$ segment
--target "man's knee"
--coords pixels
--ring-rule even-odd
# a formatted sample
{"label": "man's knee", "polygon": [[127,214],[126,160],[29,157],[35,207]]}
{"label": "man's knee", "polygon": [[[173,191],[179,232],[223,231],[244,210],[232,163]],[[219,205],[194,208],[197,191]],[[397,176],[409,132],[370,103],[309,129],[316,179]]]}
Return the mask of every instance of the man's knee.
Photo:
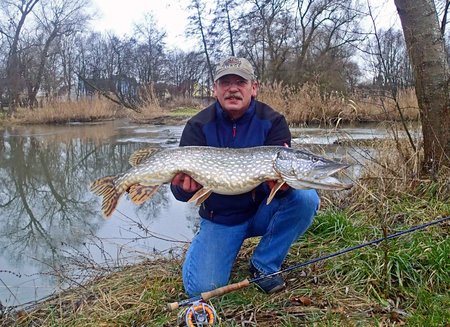
{"label": "man's knee", "polygon": [[[189,296],[196,296],[203,292],[209,291],[227,284],[229,277],[229,273],[227,267],[224,266],[207,259],[208,255],[216,256],[212,253],[201,253],[209,250],[202,247],[200,248],[201,252],[196,252],[200,249],[197,247],[189,249],[182,268],[183,285],[186,292]],[[201,260],[203,256],[206,260]]]}
{"label": "man's knee", "polygon": [[318,195],[316,190],[310,189],[312,190],[294,190],[294,197],[293,201],[295,206],[300,210],[304,211],[304,210],[313,212],[315,215],[315,213],[319,208],[320,202],[320,198]]}
{"label": "man's knee", "polygon": [[213,274],[208,273],[208,268],[200,269],[195,272],[188,271],[186,265],[183,265],[183,285],[186,293],[190,296],[196,296],[200,294],[217,288],[226,285],[229,280],[222,275]]}

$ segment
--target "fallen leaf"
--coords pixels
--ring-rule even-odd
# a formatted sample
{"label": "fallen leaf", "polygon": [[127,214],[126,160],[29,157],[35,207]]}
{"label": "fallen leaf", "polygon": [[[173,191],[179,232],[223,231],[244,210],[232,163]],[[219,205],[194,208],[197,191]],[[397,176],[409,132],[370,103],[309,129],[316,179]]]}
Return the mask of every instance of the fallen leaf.
{"label": "fallen leaf", "polygon": [[293,297],[291,298],[291,302],[296,302],[305,306],[308,306],[312,304],[312,300],[309,297],[305,296],[299,296],[301,297],[296,296],[298,297]]}

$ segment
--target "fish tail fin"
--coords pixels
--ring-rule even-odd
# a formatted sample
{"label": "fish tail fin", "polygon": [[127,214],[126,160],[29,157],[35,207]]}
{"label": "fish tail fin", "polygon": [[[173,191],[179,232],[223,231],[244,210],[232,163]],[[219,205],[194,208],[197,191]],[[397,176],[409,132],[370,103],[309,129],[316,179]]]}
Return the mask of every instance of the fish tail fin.
{"label": "fish tail fin", "polygon": [[115,209],[118,203],[118,201],[123,192],[120,192],[116,187],[115,183],[118,177],[119,176],[107,176],[94,181],[91,185],[90,190],[94,193],[100,196],[103,196],[102,205],[102,211],[105,217],[109,218]]}

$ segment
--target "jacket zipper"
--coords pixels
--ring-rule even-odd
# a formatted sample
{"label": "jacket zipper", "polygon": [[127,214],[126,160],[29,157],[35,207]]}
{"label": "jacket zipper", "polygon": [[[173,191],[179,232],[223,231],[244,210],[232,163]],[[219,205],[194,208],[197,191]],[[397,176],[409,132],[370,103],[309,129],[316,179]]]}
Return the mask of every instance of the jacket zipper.
{"label": "jacket zipper", "polygon": [[236,136],[236,123],[233,123],[232,132],[233,140]]}

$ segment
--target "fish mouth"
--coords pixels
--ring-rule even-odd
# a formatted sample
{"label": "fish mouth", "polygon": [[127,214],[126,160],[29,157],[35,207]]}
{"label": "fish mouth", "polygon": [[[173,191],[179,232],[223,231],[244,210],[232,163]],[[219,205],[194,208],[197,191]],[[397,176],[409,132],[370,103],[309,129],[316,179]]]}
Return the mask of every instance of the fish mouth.
{"label": "fish mouth", "polygon": [[298,179],[294,177],[290,178],[283,177],[283,180],[289,185],[294,188],[299,189],[311,189],[334,190],[344,190],[349,189],[353,187],[353,183],[348,183],[342,182],[336,178],[332,176],[328,176],[320,179],[310,178],[304,178]]}
{"label": "fish mouth", "polygon": [[308,175],[315,179],[320,179],[328,177],[345,169],[350,167],[351,165],[347,164],[337,163],[329,163],[324,167],[319,167],[317,168],[312,170]]}
{"label": "fish mouth", "polygon": [[333,176],[331,176],[335,174],[351,166],[352,165],[334,162],[330,162],[325,165],[321,167],[318,167],[312,170],[307,174],[282,174],[283,180],[289,185],[294,188],[299,189],[311,189],[334,190],[343,190],[352,188],[354,184],[340,181],[340,180]]}

